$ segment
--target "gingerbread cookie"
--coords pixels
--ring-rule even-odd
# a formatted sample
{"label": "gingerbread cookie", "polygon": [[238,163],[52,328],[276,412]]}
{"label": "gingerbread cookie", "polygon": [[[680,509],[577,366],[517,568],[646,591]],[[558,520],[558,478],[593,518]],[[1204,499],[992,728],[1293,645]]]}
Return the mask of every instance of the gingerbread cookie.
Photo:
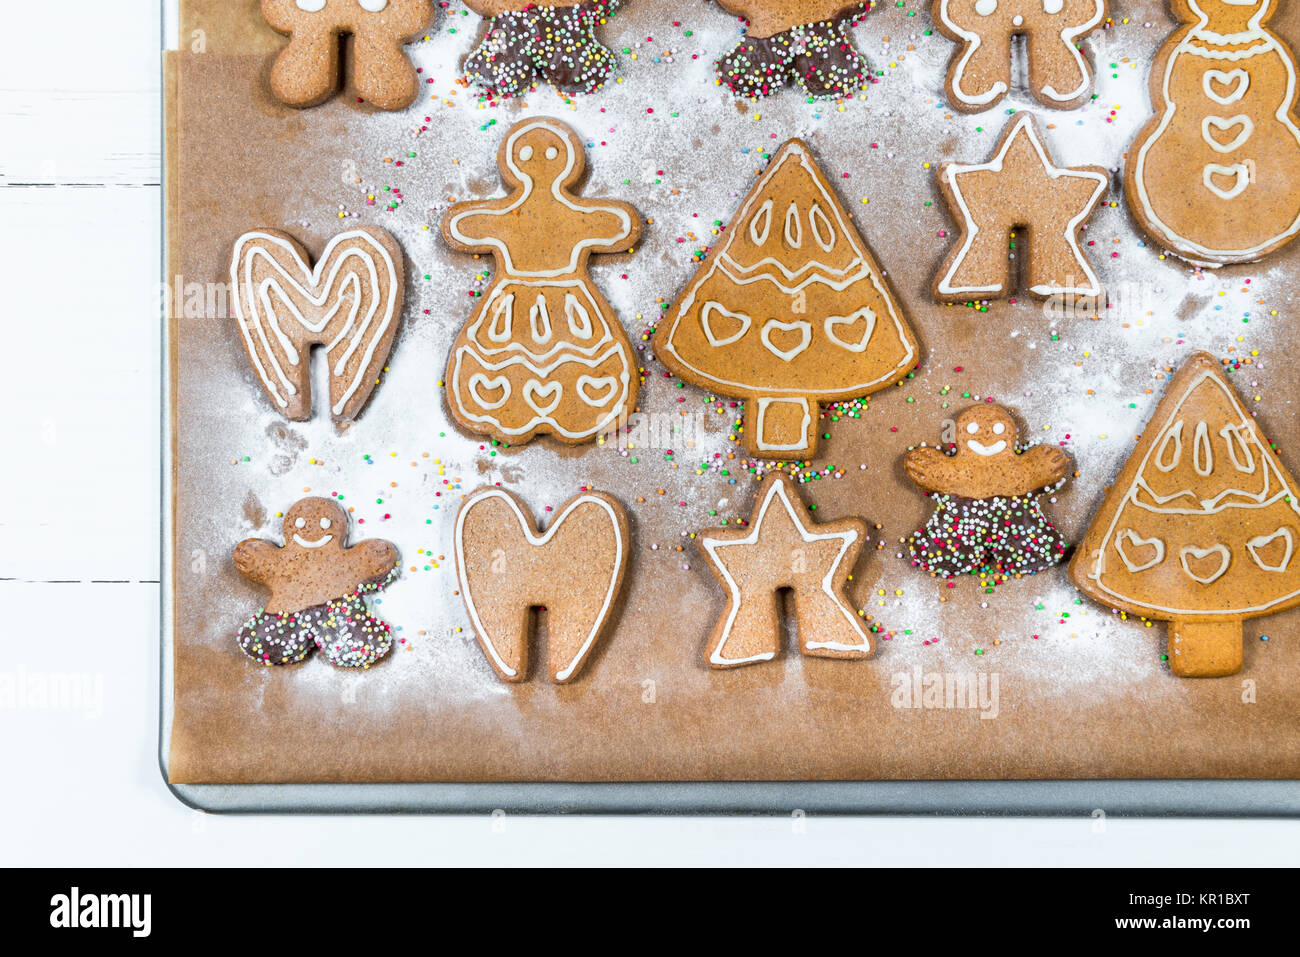
{"label": "gingerbread cookie", "polygon": [[1272,0],[1171,0],[1171,10],[1184,24],[1167,41],[1152,63],[1149,85],[1155,115],[1141,131],[1127,155],[1126,188],[1131,212],[1157,242],[1196,264],[1215,265],[1259,260],[1292,240],[1300,230],[1300,133],[1295,112],[1297,96],[1295,58],[1286,44],[1264,25],[1274,12]]}
{"label": "gingerbread cookie", "polygon": [[564,684],[577,677],[611,620],[620,600],[629,555],[629,523],[624,509],[613,497],[591,490],[578,495],[561,506],[545,533],[540,533],[530,508],[517,495],[496,487],[484,487],[471,494],[460,507],[455,526],[455,557],[464,601],[483,652],[499,677],[512,683],[528,677],[530,617],[533,609],[546,609],[547,671],[551,681]]}
{"label": "gingerbread cookie", "polygon": [[907,477],[935,499],[935,511],[925,526],[912,535],[908,543],[914,565],[946,578],[972,573],[994,582],[1046,570],[1061,561],[1068,547],[1042,512],[1039,497],[1063,486],[1070,467],[1069,459],[1061,449],[1044,446],[1021,447],[1017,427],[1011,415],[1000,406],[989,404],[971,407],[960,414],[955,423],[955,439],[951,455],[932,447],[909,451],[904,463]]}
{"label": "gingerbread cookie", "polygon": [[[1021,112],[1007,124],[993,158],[983,165],[945,164],[939,172],[940,187],[961,233],[932,284],[935,298],[942,303],[1003,298],[1011,294],[1012,258],[1024,256],[1023,271],[1030,292],[1039,297],[1070,295],[1091,298],[1101,295],[1101,283],[1079,245],[1084,222],[1108,188],[1108,173],[1103,167],[1059,167],[1053,162],[1031,114]],[[1011,238],[1016,231],[1028,232],[1027,244],[1021,234]]]}
{"label": "gingerbread cookie", "polygon": [[545,432],[571,444],[590,441],[612,428],[633,410],[636,396],[632,350],[625,331],[587,271],[590,254],[628,251],[641,235],[638,214],[632,206],[614,200],[586,200],[571,192],[585,169],[585,152],[574,130],[555,119],[539,118],[521,121],[510,130],[500,148],[498,163],[509,192],[504,197],[458,203],[445,216],[441,231],[452,248],[495,255],[497,266],[493,284],[452,347],[446,379],[449,409],[464,428],[509,444],[522,444]]}
{"label": "gingerbread cookie", "polygon": [[752,454],[764,458],[811,457],[816,453],[819,404],[863,396],[894,384],[917,365],[919,351],[915,336],[882,272],[804,142],[794,139],[784,145],[751,190],[719,248],[713,250],[654,335],[655,352],[671,372],[700,387],[746,401],[743,440]]}
{"label": "gingerbread cookie", "polygon": [[234,565],[249,580],[269,587],[271,594],[262,611],[239,630],[238,643],[246,655],[267,666],[301,661],[316,647],[336,666],[367,668],[390,651],[392,641],[390,625],[370,615],[363,596],[386,586],[397,574],[398,553],[393,543],[375,539],[347,548],[348,515],[334,500],[315,497],[302,499],[291,507],[283,519],[284,546],[257,539],[243,540],[234,551]]}
{"label": "gingerbread cookie", "polygon": [[951,58],[946,83],[948,101],[959,111],[974,113],[992,108],[1005,97],[1011,88],[1012,37],[1024,36],[1029,92],[1046,108],[1075,109],[1090,99],[1092,83],[1092,65],[1078,47],[1078,42],[1100,26],[1106,15],[1106,0],[934,0],[932,14],[941,34],[961,44]]}
{"label": "gingerbread cookie", "polygon": [[592,93],[603,87],[615,65],[614,55],[596,38],[595,29],[616,11],[622,0],[584,0],[576,3],[540,4],[532,0],[466,0],[467,7],[489,19],[481,44],[466,58],[465,72],[474,82],[503,97],[528,91],[538,76],[565,93]]}
{"label": "gingerbread cookie", "polygon": [[866,657],[873,648],[862,620],[844,595],[845,585],[867,536],[866,523],[856,518],[814,523],[799,497],[795,482],[785,473],[771,472],[763,478],[748,527],[733,529],[711,529],[696,538],[713,572],[726,591],[729,603],[708,641],[708,662],[712,668],[724,669],[772,660],[780,650],[782,590],[791,590],[800,652],[805,655],[843,659]]}
{"label": "gingerbread cookie", "polygon": [[1212,355],[1195,352],[1173,378],[1135,448],[1090,525],[1071,564],[1069,574],[1077,587],[1095,600],[1134,615],[1171,622],[1168,642],[1170,671],[1179,676],[1206,677],[1236,674],[1242,667],[1243,620],[1279,612],[1300,604],[1300,561],[1295,560],[1300,534],[1300,509],[1295,482],[1240,401]]}
{"label": "gingerbread cookie", "polygon": [[327,100],[339,88],[341,36],[353,36],[354,82],[358,96],[381,110],[400,110],[410,106],[418,94],[419,77],[401,46],[421,36],[434,17],[433,0],[261,0],[262,15],[272,28],[290,37],[289,45],[277,56],[271,75],[271,89],[278,100],[292,107],[311,107]]}
{"label": "gingerbread cookie", "polygon": [[307,421],[312,413],[310,359],[311,346],[324,346],[330,371],[330,412],[336,422],[352,421],[367,402],[386,363],[400,323],[404,293],[401,248],[388,233],[373,227],[361,227],[338,234],[329,242],[314,269],[309,267],[307,251],[289,235],[269,228],[242,235],[233,248],[231,270],[233,308],[246,351],[267,393],[286,419]]}
{"label": "gingerbread cookie", "polygon": [[811,96],[824,97],[853,94],[867,83],[867,66],[847,30],[861,21],[870,5],[852,0],[717,0],[720,7],[749,21],[745,36],[714,65],[719,81],[738,95],[750,97],[765,96],[794,80]]}

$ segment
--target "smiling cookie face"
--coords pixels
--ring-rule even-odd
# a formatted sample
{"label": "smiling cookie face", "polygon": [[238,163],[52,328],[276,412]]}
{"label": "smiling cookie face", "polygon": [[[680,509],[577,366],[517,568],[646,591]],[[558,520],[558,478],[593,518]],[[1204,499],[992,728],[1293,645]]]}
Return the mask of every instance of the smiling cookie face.
{"label": "smiling cookie face", "polygon": [[333,500],[318,498],[307,498],[296,503],[285,516],[283,527],[286,547],[296,546],[300,548],[314,550],[329,547],[342,548],[347,529],[347,516]]}
{"label": "smiling cookie face", "polygon": [[979,406],[965,411],[957,419],[957,440],[958,454],[972,454],[986,458],[1015,453],[1015,444],[1018,431],[1014,422],[1005,410],[997,406]]}

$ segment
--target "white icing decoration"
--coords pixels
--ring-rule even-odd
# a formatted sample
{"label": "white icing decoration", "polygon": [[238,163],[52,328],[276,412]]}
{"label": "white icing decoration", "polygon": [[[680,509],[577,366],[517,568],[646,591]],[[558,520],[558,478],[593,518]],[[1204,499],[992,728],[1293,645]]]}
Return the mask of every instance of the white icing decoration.
{"label": "white icing decoration", "polygon": [[594,332],[594,328],[591,316],[588,310],[572,293],[567,293],[565,299],[565,311],[570,333],[577,339],[590,339]]}
{"label": "white icing decoration", "polygon": [[989,16],[996,12],[997,6],[997,0],[977,0],[974,6],[975,12],[981,16]]}
{"label": "white icing decoration", "polygon": [[[866,253],[855,243],[853,227],[845,222],[841,209],[824,187],[804,147],[793,145],[785,150],[765,175],[774,177],[786,163],[797,162],[802,166],[817,189],[823,208],[832,211],[841,234],[848,237],[856,256],[843,270],[837,270],[813,260],[793,272],[777,259],[768,257],[749,267],[741,267],[725,253],[714,256],[706,274],[693,282],[690,294],[684,298],[674,317],[663,347],[703,380],[719,386],[719,391],[743,395],[751,385],[698,368],[678,351],[675,344],[676,333],[685,317],[693,307],[699,290],[706,287],[716,271],[722,270],[732,282],[742,286],[758,282],[769,282],[791,298],[810,285],[821,284],[835,291],[841,291],[862,280],[868,280],[886,305],[903,354],[896,365],[871,381],[846,384],[842,394],[868,393],[881,384],[895,380],[915,363],[916,352],[909,339],[892,297],[866,261]],[[737,221],[749,218],[751,205],[757,198],[751,195],[737,213]],[[771,387],[766,390],[771,394],[802,395],[799,387],[783,388]]]}
{"label": "white icing decoration", "polygon": [[1199,421],[1195,430],[1193,444],[1193,467],[1197,474],[1203,477],[1208,477],[1213,471],[1213,455],[1208,434],[1208,427],[1204,421]]}
{"label": "white icing decoration", "polygon": [[1001,435],[1005,433],[1006,427],[1004,423],[1000,422],[996,422],[992,427],[992,431],[997,435]]}
{"label": "white icing decoration", "polygon": [[[1248,474],[1254,474],[1256,467],[1255,457],[1246,438],[1242,436],[1240,428],[1233,425],[1226,425],[1219,433],[1224,439],[1231,462],[1236,470]],[[1241,457],[1237,454],[1241,451]]]}
{"label": "white icing decoration", "polygon": [[[618,380],[612,376],[595,377],[583,375],[576,380],[576,391],[580,399],[586,404],[595,408],[602,408],[614,397],[618,389]],[[590,393],[593,387],[606,389],[604,397],[598,397]]]}
{"label": "white icing decoration", "polygon": [[1001,453],[1007,448],[1007,444],[1005,440],[1000,440],[989,445],[985,445],[975,440],[968,440],[966,444],[971,451],[981,456],[988,457]]}
{"label": "white icing decoration", "polygon": [[[301,358],[280,326],[284,320],[271,300],[271,293],[287,308],[290,318],[315,336],[330,326],[347,300],[350,308],[334,339],[324,345],[327,354],[347,338],[348,345],[329,372],[333,378],[342,376],[352,355],[365,342],[366,349],[353,378],[331,409],[337,416],[370,375],[369,366],[389,326],[399,317],[397,270],[387,250],[368,232],[356,229],[338,234],[329,241],[314,268],[309,268],[288,239],[256,231],[244,234],[236,242],[232,256],[231,274],[234,311],[252,361],[268,393],[282,409],[289,405],[286,397],[298,394],[268,339],[268,328],[277,340],[290,366],[297,367]],[[334,303],[315,325],[307,320],[295,306],[290,291],[319,308],[332,298]],[[268,252],[266,246],[275,246],[289,254],[300,275],[292,275]],[[253,267],[259,259],[265,259],[275,273],[254,286]],[[379,296],[381,267],[387,278],[387,297],[381,302]],[[360,278],[369,278],[369,295],[363,298]],[[335,255],[341,243],[360,242]],[[365,316],[357,320],[366,298]]]}
{"label": "white icing decoration", "polygon": [[[1164,540],[1155,537],[1149,538],[1143,538],[1131,529],[1123,529],[1115,539],[1116,550],[1130,573],[1139,573],[1160,564],[1165,559],[1166,547]],[[1125,550],[1124,543],[1126,537],[1133,546],[1141,547],[1154,546],[1155,554],[1151,560],[1141,564],[1134,563]]]}
{"label": "white icing decoration", "polygon": [[[512,389],[507,376],[490,377],[481,372],[470,376],[468,383],[468,391],[471,397],[480,407],[490,410],[499,408],[507,402],[511,394]],[[491,391],[502,390],[502,395],[500,399],[493,401],[489,401],[483,398],[481,390]]]}
{"label": "white icing decoration", "polygon": [[550,341],[553,331],[544,294],[539,293],[534,305],[531,307],[529,316],[531,333],[534,341],[543,345]]}
{"label": "white icing decoration", "polygon": [[540,536],[534,534],[513,497],[498,489],[489,488],[474,493],[461,508],[457,516],[455,530],[455,551],[464,600],[472,622],[493,660],[502,673],[512,677],[518,673],[504,662],[482,623],[470,584],[464,557],[464,523],[471,510],[488,499],[498,498],[504,501],[515,515],[529,545],[537,547],[545,546],[577,507],[588,503],[598,505],[609,517],[615,544],[615,554],[605,596],[594,620],[593,626],[571,661],[557,672],[556,680],[566,681],[581,665],[609,615],[616,592],[625,547],[616,512],[609,502],[595,495],[583,495],[573,500]]}
{"label": "white icing decoration", "polygon": [[[557,278],[577,271],[582,255],[587,249],[610,246],[622,241],[632,234],[631,217],[625,208],[590,203],[580,206],[563,194],[562,185],[573,171],[578,161],[578,155],[568,135],[544,117],[521,125],[510,134],[505,147],[508,168],[521,187],[519,196],[510,204],[498,209],[475,208],[466,210],[450,218],[447,223],[447,230],[451,238],[468,247],[491,247],[501,257],[502,271],[512,277]],[[514,263],[512,252],[505,240],[495,237],[471,237],[463,232],[460,225],[465,219],[480,216],[500,217],[513,215],[530,198],[534,185],[534,179],[516,164],[514,145],[520,138],[537,129],[543,129],[560,138],[566,151],[565,166],[555,175],[551,185],[551,193],[556,202],[576,213],[604,212],[616,218],[621,227],[617,234],[587,237],[574,245],[568,263],[559,269],[521,270]]]}
{"label": "white icing decoration", "polygon": [[319,539],[312,541],[307,540],[296,533],[293,536],[293,540],[300,546],[307,549],[317,549],[323,547],[333,540],[333,535],[326,535]]}
{"label": "white icing decoration", "polygon": [[751,239],[756,246],[763,246],[769,237],[774,203],[773,199],[768,199],[760,208],[751,221],[749,229]]}
{"label": "white icing decoration", "polygon": [[[549,416],[561,402],[563,390],[561,382],[555,381],[545,383],[530,378],[525,384],[522,391],[525,400],[539,415]],[[539,401],[538,397],[553,396],[548,403]]]}
{"label": "white icing decoration", "polygon": [[[468,338],[486,355],[495,356],[504,353],[521,353],[536,363],[544,363],[558,355],[575,353],[588,357],[594,355],[613,340],[604,322],[600,322],[602,334],[595,342],[585,346],[561,339],[544,351],[538,351],[522,341],[508,339],[504,341],[493,338],[489,329],[488,339],[501,343],[499,347],[485,344],[480,337],[485,322],[499,315],[513,326],[511,315],[516,294],[504,290],[519,287],[551,291],[566,290],[566,300],[569,295],[585,301],[585,308],[589,316],[599,319],[598,308],[585,280],[574,279],[557,281],[522,281],[510,280],[491,286],[486,304],[476,312],[467,331]],[[510,302],[509,309],[496,301],[501,298]]]}
{"label": "white icing decoration", "polygon": [[332,524],[331,519],[322,517],[319,522],[321,529],[329,529]]}
{"label": "white icing decoration", "polygon": [[295,520],[294,524],[295,528],[301,529],[306,527],[306,519],[300,516]]}
{"label": "white icing decoration", "polygon": [[[700,315],[702,329],[710,345],[717,347],[729,345],[741,339],[749,329],[752,323],[751,317],[747,314],[735,312],[727,309],[717,302],[709,301],[703,306]],[[714,333],[711,323],[712,314],[716,312],[728,318],[739,320],[741,324],[739,330],[733,334],[724,338],[720,338]]]}
{"label": "white icing decoration", "polygon": [[[1244,97],[1250,86],[1250,75],[1245,69],[1235,68],[1228,71],[1207,68],[1202,77],[1202,90],[1208,98],[1221,105],[1229,105]],[[1232,88],[1229,93],[1220,94],[1214,86],[1215,82]]]}
{"label": "white icing decoration", "polygon": [[1107,188],[1107,179],[1102,173],[1058,167],[1051,162],[1033,127],[1030,113],[1021,113],[1013,121],[1012,130],[1005,138],[1000,149],[990,162],[982,164],[950,164],[944,172],[952,195],[963,217],[965,240],[947,273],[939,281],[938,290],[943,296],[973,293],[997,293],[1003,290],[1004,281],[982,286],[954,286],[953,279],[973,245],[980,228],[974,221],[957,178],[960,174],[976,171],[1001,171],[1008,152],[1019,136],[1027,136],[1048,176],[1052,179],[1066,177],[1090,180],[1097,183],[1096,189],[1081,211],[1067,222],[1063,236],[1084,279],[1084,284],[1071,286],[1041,284],[1031,288],[1038,295],[1072,294],[1087,297],[1100,296],[1101,284],[1079,247],[1076,230],[1096,200]]}
{"label": "white icing decoration", "polygon": [[740,608],[741,596],[740,587],[718,554],[719,548],[753,545],[758,542],[770,507],[774,499],[778,499],[805,543],[840,539],[843,544],[822,581],[822,589],[841,610],[851,627],[862,638],[861,645],[847,645],[841,642],[820,642],[809,640],[805,642],[805,648],[851,651],[867,655],[871,649],[870,640],[859,619],[847,609],[843,599],[835,594],[833,584],[836,573],[850,547],[858,540],[858,531],[814,533],[804,526],[789,499],[785,484],[780,481],[771,481],[749,535],[742,539],[727,541],[700,536],[700,541],[720,573],[728,590],[729,606],[719,640],[710,653],[710,662],[716,665],[740,665],[773,659],[774,653],[766,652],[743,658],[727,658],[721,652],[729,640]]}
{"label": "white icing decoration", "polygon": [[[828,316],[824,322],[824,329],[827,339],[853,353],[863,353],[867,348],[876,324],[876,315],[870,308],[864,307],[849,316]],[[839,327],[856,324],[860,320],[864,320],[865,330],[857,342],[846,341],[839,336]]]}
{"label": "white icing decoration", "polygon": [[519,158],[521,162],[526,162],[532,159],[534,155],[534,148],[530,145],[526,145],[519,150]]}
{"label": "white icing decoration", "polygon": [[973,435],[978,434],[980,427],[979,423],[973,421],[967,424],[966,430],[968,434]]}
{"label": "white icing decoration", "polygon": [[[1227,571],[1231,561],[1231,554],[1227,547],[1221,544],[1217,544],[1207,548],[1201,548],[1193,546],[1186,546],[1180,550],[1180,559],[1183,570],[1190,578],[1202,585],[1208,585],[1219,579]],[[1217,569],[1207,576],[1198,575],[1191,570],[1188,564],[1189,557],[1199,560],[1215,554],[1221,556],[1221,564]]]}
{"label": "white icing decoration", "polygon": [[[1166,434],[1160,444],[1155,457],[1154,463],[1157,469],[1166,473],[1173,471],[1181,460],[1182,448],[1182,434],[1184,426],[1183,420],[1179,420]],[[1172,441],[1173,447],[1172,458],[1167,456],[1169,446]]]}
{"label": "white icing decoration", "polygon": [[[1248,140],[1254,128],[1253,121],[1245,114],[1239,114],[1229,117],[1207,116],[1202,119],[1202,136],[1206,143],[1218,152],[1226,154],[1234,151]],[[1223,143],[1212,134],[1211,126],[1225,133],[1239,125],[1243,129],[1227,143]]]}
{"label": "white icing decoration", "polygon": [[1064,0],[1043,0],[1043,6],[1044,12],[1050,15],[1054,15],[1061,12],[1064,4]]}
{"label": "white icing decoration", "polygon": [[810,228],[815,241],[824,252],[829,253],[833,251],[836,240],[834,229],[822,208],[814,201],[809,212],[809,218]]}
{"label": "white icing decoration", "polygon": [[1023,16],[1018,14],[1014,16],[1012,21],[1014,26],[1019,27],[1023,25]]}
{"label": "white icing decoration", "polygon": [[380,12],[387,6],[388,0],[358,0],[363,9],[369,12],[374,13]]}
{"label": "white icing decoration", "polygon": [[545,152],[545,156],[547,160],[553,160],[557,158],[558,154],[558,150],[553,146],[547,148]]}
{"label": "white icing decoration", "polygon": [[[806,437],[811,423],[811,409],[807,400],[800,398],[785,398],[759,397],[758,402],[758,412],[755,424],[757,435],[755,442],[757,448],[764,451],[801,451],[807,449]],[[793,405],[802,410],[802,422],[799,434],[800,438],[793,444],[780,444],[770,443],[765,440],[764,422],[768,408],[774,404]]]}
{"label": "white icing decoration", "polygon": [[[1294,537],[1291,529],[1283,525],[1271,534],[1257,536],[1247,541],[1246,546],[1253,561],[1264,571],[1279,573],[1286,570],[1294,553]],[[1271,565],[1267,563],[1259,556],[1258,551],[1268,546],[1279,537],[1284,538],[1286,546],[1284,556],[1277,564]]]}
{"label": "white icing decoration", "polygon": [[327,0],[296,0],[296,6],[300,9],[306,12],[318,12],[324,8]]}
{"label": "white icing decoration", "polygon": [[[760,339],[763,345],[773,354],[784,361],[789,362],[808,349],[811,343],[811,325],[808,321],[798,320],[789,322],[773,319],[769,319],[764,325],[760,334]],[[775,331],[785,332],[792,331],[800,332],[800,340],[795,346],[783,349],[774,344],[771,339],[771,335]]]}
{"label": "white icing decoration", "polygon": [[515,299],[514,294],[509,294],[502,299],[492,311],[487,331],[488,338],[495,342],[503,343],[511,341],[513,335],[513,310]]}
{"label": "white icing decoration", "polygon": [[786,213],[784,232],[785,243],[791,248],[798,249],[802,247],[802,225],[796,204],[791,201]]}
{"label": "white icing decoration", "polygon": [[[1166,59],[1162,82],[1162,93],[1167,106],[1156,129],[1137,152],[1134,177],[1135,195],[1150,228],[1157,237],[1195,255],[1209,257],[1202,265],[1218,265],[1217,259],[1249,259],[1263,254],[1264,250],[1296,234],[1300,229],[1300,215],[1281,233],[1248,248],[1225,250],[1215,249],[1181,236],[1159,218],[1152,207],[1145,180],[1145,166],[1148,152],[1168,127],[1174,116],[1176,104],[1171,92],[1172,70],[1181,56],[1189,55],[1207,59],[1237,62],[1274,52],[1286,71],[1286,89],[1273,116],[1300,145],[1300,131],[1290,119],[1288,112],[1295,98],[1295,65],[1279,41],[1260,25],[1271,4],[1271,0],[1264,0],[1250,18],[1248,30],[1222,36],[1206,29],[1210,18],[1194,0],[1188,0],[1190,9],[1199,17],[1198,23],[1186,33]],[[1230,200],[1244,191],[1249,183],[1249,170],[1242,164],[1226,167],[1209,164],[1203,168],[1202,181],[1207,189],[1224,200]],[[1222,190],[1210,180],[1214,173],[1236,176],[1236,183],[1231,190]],[[1242,49],[1207,49],[1196,44],[1195,40],[1213,44],[1250,45]],[[1205,77],[1212,73],[1221,77],[1220,70],[1206,72]],[[1203,90],[1208,87],[1208,78],[1203,78]]]}

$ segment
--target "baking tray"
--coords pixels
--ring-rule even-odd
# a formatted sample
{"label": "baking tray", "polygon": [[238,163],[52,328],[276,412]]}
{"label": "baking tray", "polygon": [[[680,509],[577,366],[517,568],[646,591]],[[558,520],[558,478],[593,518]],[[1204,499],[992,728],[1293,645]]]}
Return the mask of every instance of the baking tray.
{"label": "baking tray", "polygon": [[[1039,780],[756,781],[540,782],[358,784],[167,784],[180,800],[194,807],[216,812],[301,812],[324,813],[378,812],[484,813],[499,810],[516,813],[729,813],[1097,815],[1300,816],[1300,781],[1197,779],[1161,780]],[[167,570],[161,591],[160,764],[165,781],[169,780],[168,753],[173,714],[173,647],[174,475],[176,436],[173,429],[172,330],[162,323],[163,394],[162,561]],[[163,67],[163,197],[170,197],[176,185],[169,163],[167,108],[172,75]],[[164,282],[168,276],[165,239],[161,266]],[[163,202],[163,236],[170,229]]]}

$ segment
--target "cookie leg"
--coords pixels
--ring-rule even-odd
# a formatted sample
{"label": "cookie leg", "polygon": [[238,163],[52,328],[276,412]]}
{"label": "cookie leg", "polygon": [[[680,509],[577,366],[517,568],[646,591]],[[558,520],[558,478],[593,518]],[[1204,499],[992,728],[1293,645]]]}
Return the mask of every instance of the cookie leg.
{"label": "cookie leg", "polygon": [[262,613],[250,619],[238,630],[237,641],[242,651],[252,659],[266,666],[283,665],[302,661],[317,647],[317,637],[313,623],[305,613],[283,614],[272,614]]}
{"label": "cookie leg", "polygon": [[524,52],[530,32],[530,22],[536,19],[523,14],[506,13],[495,17],[490,21],[482,42],[466,59],[464,71],[475,83],[501,96],[509,96],[528,91],[537,72],[534,63]]}
{"label": "cookie leg", "polygon": [[325,101],[335,92],[339,83],[340,38],[331,30],[312,28],[295,31],[288,46],[277,57],[272,69],[271,90],[280,101],[290,106],[301,108],[313,106]]}
{"label": "cookie leg", "polygon": [[364,600],[356,594],[328,602],[316,623],[318,647],[329,662],[337,667],[367,669],[388,654],[392,647],[391,625],[370,614]]}
{"label": "cookie leg", "polygon": [[400,41],[389,37],[382,38],[359,32],[354,38],[355,70],[355,86],[360,97],[377,108],[385,110],[400,110],[412,105],[418,94],[418,76]]}
{"label": "cookie leg", "polygon": [[791,75],[809,95],[816,97],[828,97],[851,94],[866,86],[866,64],[850,38],[844,23],[822,22],[800,27],[790,33],[795,35],[794,47],[797,51],[789,67]]}
{"label": "cookie leg", "polygon": [[720,81],[738,96],[755,98],[768,95],[783,86],[789,75],[795,52],[789,41],[789,34],[780,34],[775,37],[764,39],[744,38],[715,63],[715,71]]}

